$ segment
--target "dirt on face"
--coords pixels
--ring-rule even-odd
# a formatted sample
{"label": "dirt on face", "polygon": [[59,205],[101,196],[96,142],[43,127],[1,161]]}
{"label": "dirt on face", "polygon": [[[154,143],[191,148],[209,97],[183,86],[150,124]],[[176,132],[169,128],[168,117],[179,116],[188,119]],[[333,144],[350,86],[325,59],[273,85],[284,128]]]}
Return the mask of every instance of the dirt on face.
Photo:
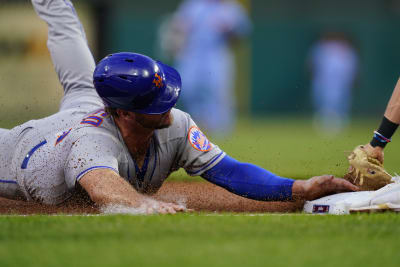
{"label": "dirt on face", "polygon": [[[159,200],[186,204],[187,208],[194,209],[195,211],[216,212],[261,213],[273,212],[280,213],[284,213],[300,211],[304,205],[304,201],[288,202],[268,202],[251,200],[232,194],[224,189],[209,183],[203,182],[173,182],[166,182],[160,190],[154,197]],[[100,213],[98,208],[86,199],[76,196],[67,202],[56,206],[52,206],[31,202],[12,200],[0,198],[0,214],[20,214],[24,215],[37,214],[95,214]]]}

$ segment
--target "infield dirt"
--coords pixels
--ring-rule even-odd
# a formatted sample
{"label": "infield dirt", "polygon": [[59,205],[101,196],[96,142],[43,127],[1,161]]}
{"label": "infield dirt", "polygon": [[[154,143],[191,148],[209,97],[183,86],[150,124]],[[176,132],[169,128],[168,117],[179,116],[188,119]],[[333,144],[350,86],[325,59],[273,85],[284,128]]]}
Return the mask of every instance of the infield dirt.
{"label": "infield dirt", "polygon": [[[185,203],[187,207],[196,211],[215,212],[240,212],[253,213],[276,212],[280,213],[300,211],[304,204],[302,201],[290,202],[268,202],[251,200],[233,194],[219,187],[209,183],[201,182],[184,182],[173,181],[165,183],[158,193],[154,197],[157,199],[165,201]],[[0,214],[19,214],[23,215],[38,214],[95,214],[100,213],[99,209],[90,203],[77,198],[72,199],[69,201],[60,205],[54,206],[43,205],[38,203],[22,201],[11,200],[0,198]]]}

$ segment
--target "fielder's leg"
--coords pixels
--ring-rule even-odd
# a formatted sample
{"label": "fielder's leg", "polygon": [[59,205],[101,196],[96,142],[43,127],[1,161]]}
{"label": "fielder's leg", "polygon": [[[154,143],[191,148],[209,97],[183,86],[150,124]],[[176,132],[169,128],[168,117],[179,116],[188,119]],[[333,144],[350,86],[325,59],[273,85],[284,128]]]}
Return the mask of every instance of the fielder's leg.
{"label": "fielder's leg", "polygon": [[47,44],[49,49],[56,72],[64,89],[64,96],[61,103],[60,110],[64,110],[74,108],[79,108],[87,111],[98,108],[103,106],[102,102],[95,91],[92,80],[95,63],[92,55],[88,47],[85,33],[72,3],[68,0],[32,0],[33,5],[37,14],[48,24],[48,40]]}

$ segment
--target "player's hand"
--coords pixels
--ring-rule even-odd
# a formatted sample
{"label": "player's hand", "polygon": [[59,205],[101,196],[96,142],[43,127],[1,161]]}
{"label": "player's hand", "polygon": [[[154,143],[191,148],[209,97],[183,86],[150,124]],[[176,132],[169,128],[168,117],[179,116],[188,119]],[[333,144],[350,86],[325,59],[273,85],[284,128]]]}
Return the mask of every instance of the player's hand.
{"label": "player's hand", "polygon": [[373,148],[369,142],[368,144],[361,146],[367,153],[368,156],[374,158],[378,160],[383,164],[384,159],[384,155],[383,148],[378,146],[374,147]]}
{"label": "player's hand", "polygon": [[358,187],[345,180],[341,178],[334,177],[333,175],[325,175],[321,176],[316,176],[311,178],[307,180],[296,180],[293,185],[292,190],[292,195],[294,199],[311,200],[319,198],[328,195],[342,192],[357,191],[360,189]]}
{"label": "player's hand", "polygon": [[145,209],[146,210],[146,214],[176,214],[177,212],[181,212],[192,211],[179,204],[164,202],[151,199],[147,199],[142,205]]}

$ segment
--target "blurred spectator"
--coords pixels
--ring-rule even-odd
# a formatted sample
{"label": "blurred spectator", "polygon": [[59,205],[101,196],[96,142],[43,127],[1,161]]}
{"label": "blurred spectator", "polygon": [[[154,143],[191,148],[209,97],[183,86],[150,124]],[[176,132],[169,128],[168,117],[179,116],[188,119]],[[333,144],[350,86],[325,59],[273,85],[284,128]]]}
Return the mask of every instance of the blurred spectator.
{"label": "blurred spectator", "polygon": [[185,0],[170,20],[168,30],[163,31],[169,33],[161,45],[165,49],[174,55],[175,65],[181,74],[183,86],[181,98],[183,109],[189,113],[198,122],[199,126],[204,127],[212,136],[222,136],[230,133],[234,125],[234,98],[233,94],[235,77],[234,72],[235,68],[234,61],[229,45],[231,41],[241,39],[249,34],[251,24],[244,9],[236,1],[230,0]]}
{"label": "blurred spectator", "polygon": [[311,50],[310,60],[312,73],[311,87],[313,104],[315,109],[315,127],[323,132],[330,135],[334,135],[338,133],[345,127],[348,122],[351,104],[352,90],[358,67],[358,56],[356,50],[351,42],[344,33],[338,32],[328,32],[323,34],[319,40],[314,44]]}

